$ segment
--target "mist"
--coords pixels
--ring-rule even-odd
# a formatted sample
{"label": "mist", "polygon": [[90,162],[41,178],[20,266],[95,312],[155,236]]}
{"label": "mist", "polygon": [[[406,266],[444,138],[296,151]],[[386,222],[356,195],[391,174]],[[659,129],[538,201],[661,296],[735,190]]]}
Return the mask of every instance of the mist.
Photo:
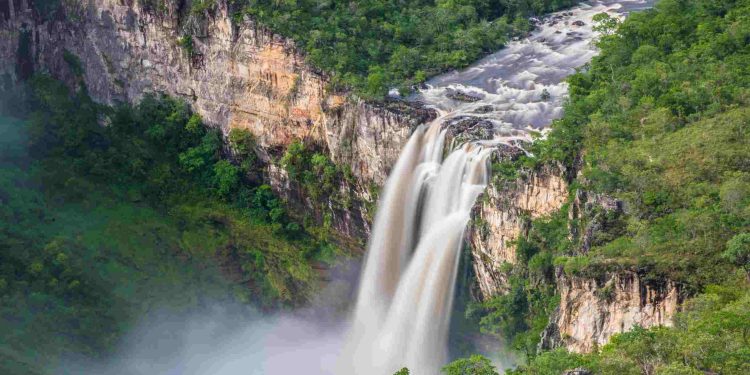
{"label": "mist", "polygon": [[125,336],[113,354],[103,359],[69,358],[56,370],[56,374],[153,375],[244,375],[267,374],[332,374],[342,349],[348,324],[349,306],[359,267],[358,261],[343,260],[331,273],[331,277],[326,286],[313,299],[308,306],[294,310],[268,313],[259,311],[250,306],[224,302],[203,303],[209,307],[196,311],[180,312],[174,307],[165,306],[148,313]]}
{"label": "mist", "polygon": [[126,338],[121,348],[113,358],[103,363],[88,363],[81,361],[65,364],[58,374],[82,374],[141,375],[151,374],[210,375],[291,374],[295,373],[316,374],[329,374],[335,366],[337,354],[342,345],[343,327],[330,325],[307,318],[286,314],[269,317],[257,315],[244,317],[227,307],[219,307],[190,316],[176,316],[164,313],[145,321]]}

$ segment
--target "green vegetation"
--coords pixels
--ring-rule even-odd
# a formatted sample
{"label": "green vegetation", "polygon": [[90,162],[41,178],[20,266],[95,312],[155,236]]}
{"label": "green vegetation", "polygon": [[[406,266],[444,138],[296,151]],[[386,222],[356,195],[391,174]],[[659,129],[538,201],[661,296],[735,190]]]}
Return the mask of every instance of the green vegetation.
{"label": "green vegetation", "polygon": [[414,84],[424,81],[428,76],[447,70],[464,67],[486,54],[498,50],[512,37],[529,31],[531,27],[526,17],[545,13],[575,4],[577,0],[442,0],[436,2],[381,0],[372,1],[326,2],[307,0],[282,1],[270,0],[231,0],[237,20],[246,14],[268,26],[273,30],[294,40],[307,52],[309,61],[321,69],[333,73],[334,87],[353,86],[361,96],[380,100],[392,86],[406,91]]}
{"label": "green vegetation", "polygon": [[316,152],[299,141],[295,141],[289,145],[280,162],[287,172],[290,179],[298,183],[311,198],[316,201],[324,197],[345,199],[345,197],[340,197],[338,190],[342,181],[353,182],[353,177],[348,169],[341,168],[335,164],[324,154],[320,152]]}
{"label": "green vegetation", "polygon": [[165,97],[145,96],[137,106],[105,107],[93,103],[83,90],[71,94],[63,84],[43,76],[36,76],[29,81],[33,110],[24,121],[1,118],[0,131],[3,154],[0,171],[0,306],[0,371],[4,374],[46,373],[64,356],[106,357],[137,319],[160,309],[190,311],[218,302],[245,303],[264,309],[295,305],[305,301],[318,283],[310,262],[330,259],[336,248],[313,237],[287,216],[283,202],[273,195],[269,186],[255,186],[243,180],[248,171],[257,169],[252,136],[238,132],[229,137],[235,163],[221,157],[221,138],[217,130],[207,129],[185,103]]}
{"label": "green vegetation", "polygon": [[40,17],[45,20],[51,20],[55,15],[62,7],[62,0],[34,0],[31,4],[33,8]]}
{"label": "green vegetation", "polygon": [[279,162],[288,174],[290,180],[297,185],[312,205],[318,212],[314,214],[322,215],[322,227],[314,226],[308,227],[307,223],[311,222],[311,213],[306,214],[302,219],[308,232],[314,233],[317,238],[328,239],[336,235],[331,231],[333,210],[349,210],[352,204],[350,186],[354,185],[354,178],[349,168],[336,165],[324,153],[316,151],[312,145],[306,144],[301,141],[294,141],[288,147]]}
{"label": "green vegetation", "polygon": [[177,44],[183,49],[188,56],[193,56],[195,52],[193,38],[191,35],[184,35],[177,40]]}
{"label": "green vegetation", "polygon": [[69,68],[73,75],[79,78],[83,76],[84,70],[81,62],[79,58],[74,54],[67,50],[64,50],[63,56],[63,60],[68,64]]}
{"label": "green vegetation", "polygon": [[729,239],[750,230],[750,170],[747,164],[750,111],[744,108],[750,103],[750,50],[747,43],[750,38],[750,1],[681,1],[663,0],[652,10],[632,15],[614,32],[598,41],[602,52],[588,67],[570,78],[572,96],[563,119],[557,122],[548,141],[537,145],[542,159],[557,159],[571,166],[580,165],[584,176],[579,182],[585,190],[613,195],[626,203],[626,214],[617,230],[622,232],[593,248],[588,255],[589,267],[604,269],[635,267],[684,283],[689,290],[695,291],[730,274],[730,264],[722,257]]}
{"label": "green vegetation", "polygon": [[685,375],[711,373],[734,375],[747,374],[750,370],[750,296],[745,272],[733,276],[732,280],[720,286],[716,285],[707,287],[704,293],[688,302],[684,311],[676,316],[674,328],[659,327],[648,330],[638,327],[629,332],[616,335],[598,352],[585,355],[572,354],[561,350],[547,352],[533,358],[529,364],[508,373],[513,374],[559,374],[563,371],[582,366],[596,374],[652,374],[669,375],[676,374]]}
{"label": "green vegetation", "polygon": [[491,363],[490,360],[480,355],[472,355],[471,357],[459,359],[443,367],[442,372],[447,375],[496,375],[498,374],[495,368]]}
{"label": "green vegetation", "polygon": [[[527,237],[518,240],[517,264],[505,270],[510,281],[510,292],[468,310],[477,314],[482,330],[502,337],[524,352],[528,361],[510,374],[557,374],[581,365],[597,374],[692,374],[705,373],[742,374],[750,372],[748,294],[750,247],[750,110],[750,0],[661,0],[654,9],[634,14],[621,24],[606,15],[596,16],[596,28],[604,32],[598,43],[602,53],[569,79],[571,96],[562,119],[555,122],[548,138],[532,145],[534,157],[493,165],[499,183],[519,177],[518,167],[534,168],[545,163],[562,163],[571,171],[583,172],[571,183],[571,196],[580,188],[590,195],[603,194],[623,201],[623,211],[592,208],[579,220],[569,221],[566,207],[550,218],[532,221]],[[619,335],[593,354],[577,355],[560,350],[535,354],[540,329],[557,301],[549,278],[556,267],[570,276],[596,277],[608,272],[635,270],[648,281],[675,280],[684,296],[691,297],[671,328],[638,329]],[[594,224],[596,228],[583,247],[584,232]],[[605,297],[613,291],[605,288],[598,292]]]}
{"label": "green vegetation", "polygon": [[[490,360],[483,356],[479,355],[473,355],[468,358],[462,358],[452,362],[442,368],[442,373],[448,375],[498,375],[497,371],[490,361]],[[410,371],[406,368],[403,368],[397,372],[393,375],[409,375]]]}

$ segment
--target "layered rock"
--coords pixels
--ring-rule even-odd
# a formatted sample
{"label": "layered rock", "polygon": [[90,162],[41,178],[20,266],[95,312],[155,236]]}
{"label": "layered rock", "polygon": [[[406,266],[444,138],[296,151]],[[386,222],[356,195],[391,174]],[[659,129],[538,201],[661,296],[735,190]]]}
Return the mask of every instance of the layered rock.
{"label": "layered rock", "polygon": [[514,243],[523,234],[530,220],[546,216],[560,209],[568,198],[568,186],[559,168],[545,167],[537,171],[526,171],[521,178],[514,180],[495,180],[487,189],[484,196],[475,209],[474,214],[474,223],[468,235],[474,257],[474,269],[482,296],[486,298],[505,292],[508,288],[507,275],[501,268],[504,263],[516,263],[516,247]]}
{"label": "layered rock", "polygon": [[681,299],[677,285],[673,282],[650,283],[645,281],[635,272],[623,272],[609,275],[598,279],[562,276],[558,281],[558,288],[561,299],[559,308],[551,318],[550,324],[543,334],[542,346],[547,349],[562,346],[573,352],[590,352],[607,343],[614,334],[630,331],[633,327],[672,326],[672,318],[679,308]]}
{"label": "layered rock", "polygon": [[[328,77],[305,63],[304,57],[291,40],[280,37],[250,19],[232,21],[226,1],[217,1],[214,9],[195,15],[185,0],[164,1],[164,9],[149,9],[135,1],[99,0],[66,2],[62,11],[43,21],[34,11],[29,1],[14,0],[0,5],[0,75],[11,81],[27,78],[30,71],[47,72],[76,86],[81,79],[92,98],[103,103],[136,102],[147,92],[158,92],[184,98],[208,125],[219,127],[225,135],[233,128],[248,129],[258,138],[260,158],[272,166],[288,144],[295,140],[303,140],[329,152],[335,163],[350,165],[358,186],[349,187],[356,198],[367,199],[366,186],[382,184],[398,154],[414,127],[435,114],[424,111],[369,104],[352,98],[345,93],[332,93],[327,90]],[[286,194],[289,186],[282,173],[270,168],[267,179],[277,191]],[[368,231],[361,220],[338,229],[351,236],[361,236]],[[79,77],[71,64],[79,64],[84,74]],[[349,213],[333,213],[340,217]]]}

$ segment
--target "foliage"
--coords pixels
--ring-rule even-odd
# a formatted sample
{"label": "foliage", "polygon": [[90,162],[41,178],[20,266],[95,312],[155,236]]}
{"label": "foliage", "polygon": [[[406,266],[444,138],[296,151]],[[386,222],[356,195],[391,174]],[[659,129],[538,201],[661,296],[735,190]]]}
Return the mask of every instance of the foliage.
{"label": "foliage", "polygon": [[[60,357],[74,355],[105,356],[132,325],[144,315],[161,308],[188,310],[216,301],[234,301],[269,308],[298,304],[306,300],[318,283],[310,262],[329,258],[337,251],[330,243],[317,241],[287,217],[284,204],[267,186],[254,186],[246,182],[240,168],[222,156],[221,137],[217,131],[206,128],[185,103],[167,97],[145,96],[138,105],[110,108],[94,104],[83,90],[72,93],[60,82],[38,75],[31,80],[33,111],[24,122],[3,120],[0,129],[2,148],[0,183],[0,248],[0,369],[2,373],[42,373],[55,366]],[[251,137],[233,136],[233,146],[253,169]]]}
{"label": "foliage", "polygon": [[[674,327],[638,328],[613,337],[609,344],[591,355],[571,354],[561,350],[528,357],[528,363],[511,372],[515,374],[556,374],[580,365],[598,374],[650,374],[747,373],[749,325],[747,271],[750,218],[750,152],[747,146],[749,134],[750,62],[750,1],[661,0],[653,10],[631,14],[622,24],[604,15],[596,16],[596,28],[605,33],[597,43],[602,53],[568,80],[571,96],[562,119],[555,122],[547,139],[531,146],[537,163],[562,162],[573,172],[582,171],[572,186],[596,194],[612,195],[624,202],[624,214],[615,218],[601,212],[591,212],[603,224],[590,239],[592,247],[584,255],[579,238],[572,236],[572,243],[535,241],[529,248],[525,238],[518,243],[519,263],[515,268],[540,268],[549,258],[534,260],[540,254],[551,254],[554,266],[562,267],[566,274],[592,277],[604,271],[634,269],[648,279],[669,278],[679,283],[682,294],[695,296],[676,317]],[[505,304],[498,307],[496,321],[508,322],[519,319]],[[590,218],[568,222],[574,233],[583,233]],[[534,221],[529,232],[532,236],[539,223]],[[611,291],[604,288],[598,293],[605,298]],[[519,318],[528,320],[530,312]],[[512,288],[510,296],[518,296]]]}
{"label": "foliage", "polygon": [[184,35],[178,39],[177,40],[177,45],[181,47],[185,52],[188,56],[192,56],[195,52],[195,48],[193,39],[192,35]]}
{"label": "foliage", "polygon": [[57,12],[61,10],[62,6],[62,0],[34,0],[31,4],[36,12],[42,19],[46,20],[50,20],[54,17]]}
{"label": "foliage", "polygon": [[191,7],[190,12],[196,15],[202,15],[209,11],[212,11],[216,6],[216,0],[193,0],[191,3]]}
{"label": "foliage", "polygon": [[728,249],[722,254],[725,258],[734,264],[750,272],[750,233],[742,233],[735,236],[728,242],[726,248]]}
{"label": "foliage", "polygon": [[233,155],[240,163],[241,169],[246,173],[251,172],[258,161],[255,151],[257,141],[254,135],[250,131],[242,129],[235,128],[229,131],[228,142]]}
{"label": "foliage", "polygon": [[490,360],[483,356],[479,355],[472,355],[471,357],[458,359],[443,367],[442,372],[447,375],[497,375],[498,373],[490,361]]}
{"label": "foliage", "polygon": [[280,162],[287,172],[290,179],[298,183],[312,200],[322,202],[324,198],[329,199],[338,204],[343,208],[347,208],[349,203],[346,195],[340,192],[341,183],[345,181],[351,182],[352,176],[348,171],[338,166],[323,153],[315,151],[312,147],[304,144],[300,141],[295,141],[289,145]]}
{"label": "foliage", "polygon": [[687,292],[695,292],[728,274],[730,256],[722,257],[728,243],[734,236],[747,231],[750,224],[750,173],[747,162],[748,122],[750,114],[746,109],[750,95],[750,51],[747,47],[750,36],[750,2],[738,0],[712,2],[700,0],[681,1],[663,0],[654,9],[633,14],[621,24],[603,15],[597,16],[598,25],[605,33],[597,43],[602,52],[588,66],[569,78],[571,98],[565,109],[564,117],[555,123],[548,139],[534,143],[532,152],[540,162],[559,160],[573,170],[581,169],[584,177],[578,181],[584,189],[617,197],[625,202],[626,214],[606,238],[599,239],[586,258],[572,258],[565,268],[572,273],[635,267],[650,274],[673,279],[684,284]]}
{"label": "foliage", "polygon": [[81,60],[74,54],[67,50],[64,50],[63,55],[63,59],[68,65],[71,71],[76,77],[81,77],[84,73],[84,71]]}
{"label": "foliage", "polygon": [[407,89],[412,85],[424,81],[427,76],[451,69],[464,67],[485,54],[495,51],[504,45],[511,37],[527,32],[531,26],[525,17],[541,14],[575,4],[577,0],[469,0],[428,2],[411,0],[405,1],[390,0],[337,2],[323,2],[312,0],[278,1],[273,0],[232,0],[235,19],[241,19],[243,14],[247,14],[267,25],[273,30],[294,40],[307,52],[309,61],[320,68],[333,73],[335,86],[352,85],[362,97],[381,99],[391,87]]}

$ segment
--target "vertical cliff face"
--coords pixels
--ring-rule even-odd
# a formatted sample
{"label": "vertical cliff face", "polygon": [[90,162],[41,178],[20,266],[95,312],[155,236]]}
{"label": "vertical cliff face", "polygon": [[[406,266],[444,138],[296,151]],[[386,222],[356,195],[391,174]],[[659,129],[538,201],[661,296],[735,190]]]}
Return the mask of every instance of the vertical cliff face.
{"label": "vertical cliff face", "polygon": [[[542,335],[541,347],[547,349],[563,347],[575,352],[588,352],[608,342],[612,335],[631,330],[634,326],[649,327],[660,325],[671,326],[673,316],[678,311],[681,299],[677,285],[672,281],[647,282],[634,272],[611,273],[597,277],[568,277],[558,270],[556,288],[561,300],[559,306]],[[496,180],[487,190],[483,201],[475,207],[474,224],[469,235],[474,261],[474,268],[482,299],[508,292],[509,285],[503,263],[516,263],[515,240],[525,235],[531,220],[547,216],[563,208],[569,197],[568,184],[561,169],[548,166],[535,171],[524,172],[517,180]],[[602,238],[610,222],[622,208],[621,202],[611,198],[578,190],[568,209],[568,216],[582,224],[582,229],[571,228],[570,239],[577,239],[579,253],[585,253]]]}
{"label": "vertical cliff face", "polygon": [[474,209],[474,224],[469,234],[474,260],[474,267],[482,296],[487,298],[507,291],[508,284],[506,275],[501,269],[504,263],[516,263],[516,254],[514,241],[523,235],[530,219],[546,216],[560,209],[568,198],[568,186],[559,168],[545,167],[538,171],[524,172],[522,177],[516,180],[496,180],[486,189],[484,199]]}
{"label": "vertical cliff face", "polygon": [[637,325],[643,327],[662,326],[672,326],[672,316],[678,311],[681,300],[676,284],[669,281],[658,283],[648,283],[634,272],[622,272],[597,279],[563,276],[557,281],[561,299],[559,308],[552,318],[551,323],[544,332],[542,345],[548,347],[563,346],[574,352],[589,352],[607,343],[612,335],[628,331]]}
{"label": "vertical cliff face", "polygon": [[[102,103],[137,102],[144,93],[161,92],[184,98],[208,124],[218,127],[226,134],[233,128],[248,129],[258,138],[258,154],[269,166],[268,181],[279,192],[287,195],[289,185],[275,163],[289,143],[300,139],[328,152],[336,163],[350,165],[358,184],[347,187],[356,199],[367,199],[366,186],[381,184],[414,126],[433,115],[429,111],[372,105],[341,94],[328,93],[328,77],[305,63],[304,58],[291,41],[274,34],[250,19],[232,21],[226,1],[217,1],[215,9],[199,14],[191,13],[188,2],[182,0],[166,1],[163,9],[147,9],[137,1],[99,0],[66,2],[62,11],[45,21],[35,14],[29,0],[0,3],[0,74],[6,82],[27,78],[31,71],[47,72],[74,85],[81,78],[92,98]],[[366,221],[357,220],[338,229],[351,236],[366,234]],[[84,74],[78,78],[72,60],[77,60]]]}

